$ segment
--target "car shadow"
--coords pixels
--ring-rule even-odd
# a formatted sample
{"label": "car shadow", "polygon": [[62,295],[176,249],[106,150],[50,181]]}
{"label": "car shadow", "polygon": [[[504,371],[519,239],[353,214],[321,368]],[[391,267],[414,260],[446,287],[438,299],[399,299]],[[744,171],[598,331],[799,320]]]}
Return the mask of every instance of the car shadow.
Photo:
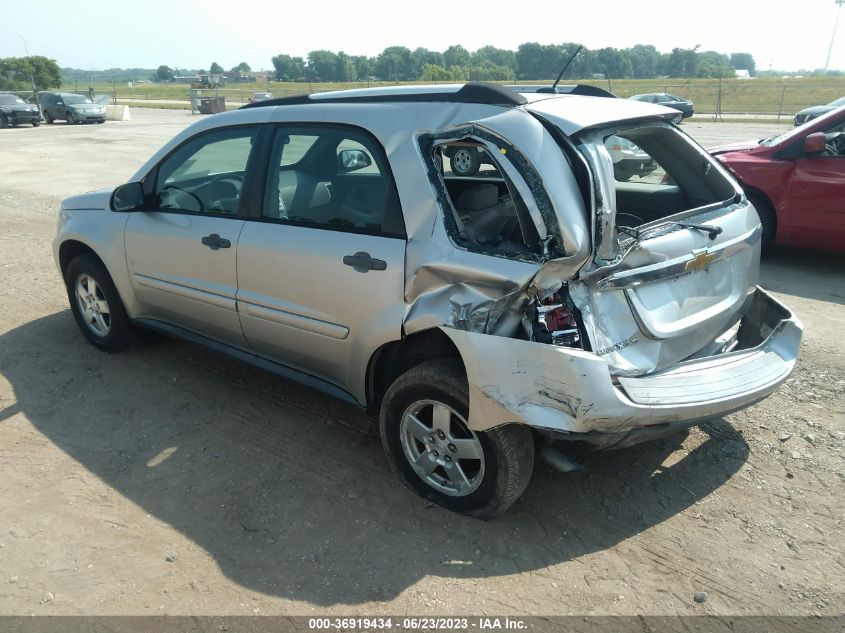
{"label": "car shadow", "polygon": [[685,434],[629,449],[590,455],[583,473],[562,474],[539,462],[526,495],[503,517],[486,523],[435,508],[404,488],[388,470],[372,420],[353,407],[180,342],[164,340],[155,345],[121,354],[102,354],[85,343],[67,310],[32,321],[0,336],[0,372],[11,385],[17,402],[0,413],[0,422],[21,411],[43,435],[104,482],[151,515],[175,528],[211,555],[228,578],[246,588],[324,606],[392,599],[427,575],[455,578],[490,577],[535,570],[607,549],[682,512],[729,480],[748,458],[748,447],[741,435],[722,419],[709,422],[680,450]]}
{"label": "car shadow", "polygon": [[[841,304],[845,304],[845,253],[828,252],[778,246],[772,248],[764,254],[761,260],[760,283],[766,289],[785,294]],[[807,279],[813,279],[812,283],[808,283]]]}

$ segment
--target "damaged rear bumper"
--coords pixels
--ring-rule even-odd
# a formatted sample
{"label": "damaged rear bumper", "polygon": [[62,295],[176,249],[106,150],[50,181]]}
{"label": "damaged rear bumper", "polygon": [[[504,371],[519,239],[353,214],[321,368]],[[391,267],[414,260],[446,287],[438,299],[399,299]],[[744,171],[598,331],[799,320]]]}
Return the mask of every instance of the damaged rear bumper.
{"label": "damaged rear bumper", "polygon": [[802,334],[802,324],[792,312],[761,289],[757,288],[745,317],[741,320],[734,351],[681,362],[669,368],[640,377],[613,378],[605,361],[597,354],[553,346],[444,328],[461,353],[467,370],[470,392],[470,427],[478,431],[509,423],[528,424],[544,434],[560,439],[585,441],[602,446],[623,446],[654,438],[704,420],[725,415],[756,403],[770,394],[791,372],[795,364]]}

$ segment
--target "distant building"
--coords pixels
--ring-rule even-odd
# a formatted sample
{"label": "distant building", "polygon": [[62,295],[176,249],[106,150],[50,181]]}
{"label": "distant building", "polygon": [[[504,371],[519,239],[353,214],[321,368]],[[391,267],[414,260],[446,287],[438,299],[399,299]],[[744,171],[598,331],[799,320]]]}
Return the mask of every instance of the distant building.
{"label": "distant building", "polygon": [[741,79],[751,79],[750,71],[746,69],[736,69],[735,72],[735,77]]}

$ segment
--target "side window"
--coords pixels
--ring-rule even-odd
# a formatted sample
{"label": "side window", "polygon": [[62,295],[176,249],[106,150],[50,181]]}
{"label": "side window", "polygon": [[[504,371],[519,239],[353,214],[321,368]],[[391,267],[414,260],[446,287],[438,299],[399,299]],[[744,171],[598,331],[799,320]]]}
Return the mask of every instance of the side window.
{"label": "side window", "polygon": [[174,152],[159,166],[156,178],[155,189],[156,208],[201,213],[235,215],[243,186],[247,162],[257,134],[256,126],[221,130],[201,135],[187,142]]}
{"label": "side window", "polygon": [[504,256],[536,255],[542,252],[542,246],[537,228],[524,201],[514,185],[500,167],[499,158],[492,155],[479,143],[470,139],[446,142],[435,147],[433,159],[439,170],[451,207],[444,210],[447,227],[453,227],[449,234],[456,244],[473,251]]}
{"label": "side window", "polygon": [[269,167],[263,217],[318,228],[384,233],[395,235],[404,234],[404,229],[394,183],[381,148],[365,134],[350,127],[280,127],[276,132]]}

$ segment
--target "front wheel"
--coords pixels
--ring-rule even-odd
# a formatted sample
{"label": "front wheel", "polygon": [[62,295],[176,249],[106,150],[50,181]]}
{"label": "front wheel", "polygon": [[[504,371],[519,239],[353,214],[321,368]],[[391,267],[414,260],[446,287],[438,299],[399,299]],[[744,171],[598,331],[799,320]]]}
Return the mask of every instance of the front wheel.
{"label": "front wheel", "polygon": [[682,123],[683,118],[683,114],[678,114],[672,119],[672,123],[679,125]]}
{"label": "front wheel", "polygon": [[530,428],[520,425],[508,425],[483,432],[471,430],[467,422],[469,405],[467,380],[458,362],[446,359],[425,362],[413,368],[398,378],[389,389],[382,404],[380,419],[381,438],[388,462],[406,485],[423,497],[455,512],[486,519],[501,515],[522,495],[532,475],[534,460],[533,437]]}
{"label": "front wheel", "polygon": [[77,120],[73,112],[69,111],[66,114],[66,124],[73,124],[77,122]]}
{"label": "front wheel", "polygon": [[77,256],[68,265],[65,275],[66,288],[71,309],[75,319],[82,333],[91,344],[104,351],[121,351],[129,346],[130,324],[118,292],[106,268],[98,258],[89,252]]}
{"label": "front wheel", "polygon": [[49,124],[53,124],[54,122],[54,118],[48,113],[50,112],[45,111],[44,114],[44,118],[46,123]]}
{"label": "front wheel", "polygon": [[5,115],[0,114],[0,129],[3,129],[8,127],[8,121]]}

